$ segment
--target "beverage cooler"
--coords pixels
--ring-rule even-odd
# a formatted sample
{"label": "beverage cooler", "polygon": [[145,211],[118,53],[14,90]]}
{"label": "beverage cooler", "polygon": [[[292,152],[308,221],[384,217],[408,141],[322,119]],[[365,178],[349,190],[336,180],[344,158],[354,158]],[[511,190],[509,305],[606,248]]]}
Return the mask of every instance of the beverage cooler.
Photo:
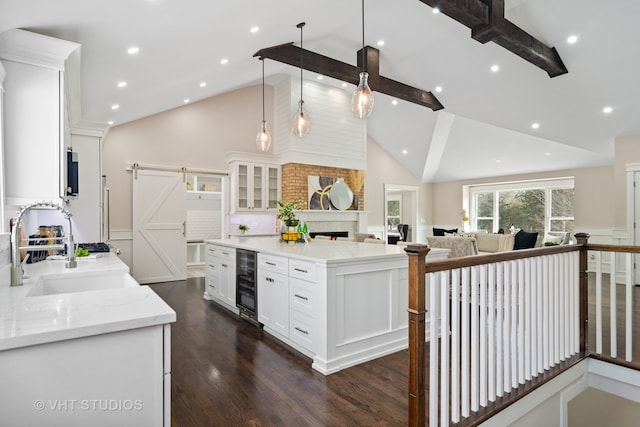
{"label": "beverage cooler", "polygon": [[253,251],[241,249],[236,249],[236,304],[239,310],[241,317],[254,323],[259,326],[257,314],[257,306],[256,269],[257,253]]}

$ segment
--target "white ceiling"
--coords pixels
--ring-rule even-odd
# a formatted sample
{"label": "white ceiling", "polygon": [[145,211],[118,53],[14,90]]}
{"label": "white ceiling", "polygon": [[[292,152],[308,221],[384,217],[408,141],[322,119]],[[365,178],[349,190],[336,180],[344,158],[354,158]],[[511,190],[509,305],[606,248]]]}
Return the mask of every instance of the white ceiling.
{"label": "white ceiling", "polygon": [[[402,101],[393,107],[391,98],[377,93],[374,111],[368,122],[369,135],[419,179],[426,181],[444,181],[611,164],[613,160],[613,139],[618,136],[640,134],[640,85],[637,80],[640,69],[640,0],[506,0],[506,18],[548,45],[556,47],[569,73],[552,79],[543,71],[493,43],[482,45],[471,38],[469,29],[416,0],[366,0],[366,43],[375,47],[380,38],[386,42],[380,49],[380,73],[386,77],[433,92],[446,108],[440,113]],[[361,42],[361,1],[259,0],[108,0],[0,0],[0,32],[17,27],[82,44],[82,119],[101,123],[111,120],[117,125],[182,105],[185,98],[195,101],[259,82],[261,67],[253,54],[261,48],[300,40],[296,24],[305,20],[304,48],[354,65]],[[267,76],[296,73],[298,69],[267,60],[265,66]],[[127,47],[139,46],[140,54],[129,57]],[[572,46],[565,41],[570,34],[579,38]],[[500,72],[490,72],[491,64],[499,64]],[[124,79],[129,84],[123,89],[115,85]],[[614,109],[609,115],[601,111],[606,105]],[[255,25],[261,29],[254,35],[248,30]],[[538,130],[531,129],[533,121],[541,124]],[[113,104],[121,105],[117,111],[110,110]],[[229,58],[226,65],[219,64],[222,58]],[[436,85],[444,90],[435,94]]]}

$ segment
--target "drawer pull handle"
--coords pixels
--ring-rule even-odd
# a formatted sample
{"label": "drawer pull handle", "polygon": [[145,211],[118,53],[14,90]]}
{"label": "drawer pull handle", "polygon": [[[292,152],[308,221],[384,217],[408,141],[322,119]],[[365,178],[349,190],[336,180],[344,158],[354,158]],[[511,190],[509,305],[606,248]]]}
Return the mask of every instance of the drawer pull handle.
{"label": "drawer pull handle", "polygon": [[306,335],[310,334],[309,333],[309,332],[298,327],[295,327],[295,331],[296,330]]}
{"label": "drawer pull handle", "polygon": [[223,250],[222,254],[225,255],[229,255],[229,252],[224,252]]}
{"label": "drawer pull handle", "polygon": [[307,270],[296,268],[294,268],[295,271],[307,274],[308,272]]}
{"label": "drawer pull handle", "polygon": [[272,266],[274,266],[275,268],[276,264],[271,262],[265,261],[265,264]]}
{"label": "drawer pull handle", "polygon": [[226,268],[229,266],[226,264],[222,264],[221,263],[222,267]]}
{"label": "drawer pull handle", "polygon": [[268,277],[267,277],[265,278],[267,282],[271,282],[272,283],[276,281],[272,278]]}
{"label": "drawer pull handle", "polygon": [[305,301],[308,301],[308,298],[300,295],[298,294],[294,294],[294,296]]}

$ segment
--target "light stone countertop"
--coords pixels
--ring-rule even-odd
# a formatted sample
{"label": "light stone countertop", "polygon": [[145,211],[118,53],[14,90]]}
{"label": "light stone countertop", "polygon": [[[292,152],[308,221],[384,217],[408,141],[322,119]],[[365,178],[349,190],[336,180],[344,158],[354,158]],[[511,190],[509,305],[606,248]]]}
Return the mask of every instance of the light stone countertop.
{"label": "light stone countertop", "polygon": [[[64,260],[48,260],[25,265],[24,286],[11,287],[6,283],[0,284],[0,351],[14,348],[120,331],[175,322],[177,314],[160,297],[147,286],[140,286],[128,274],[128,268],[115,254],[108,253],[79,259],[77,269],[64,269]],[[114,280],[124,284],[115,288],[34,296],[28,295],[41,291],[42,283],[40,279],[53,281],[63,284],[73,281],[82,286]]]}
{"label": "light stone countertop", "polygon": [[[326,264],[346,263],[356,261],[368,261],[398,259],[407,259],[408,257],[403,248],[395,245],[326,240],[312,240],[308,243],[290,243],[282,242],[279,237],[259,237],[245,236],[243,237],[233,237],[225,239],[208,240],[204,242],[231,247],[245,249],[268,254],[278,255]],[[449,251],[445,249],[431,248],[430,256],[446,256]]]}

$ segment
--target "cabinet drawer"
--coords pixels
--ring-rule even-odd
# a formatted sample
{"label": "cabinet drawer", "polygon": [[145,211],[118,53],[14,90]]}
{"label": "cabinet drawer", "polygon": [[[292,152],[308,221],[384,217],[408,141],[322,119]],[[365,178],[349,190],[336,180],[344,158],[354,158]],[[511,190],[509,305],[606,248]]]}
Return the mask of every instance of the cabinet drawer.
{"label": "cabinet drawer", "polygon": [[315,320],[311,317],[299,312],[295,310],[290,310],[290,325],[289,336],[291,340],[305,348],[315,353],[315,334],[316,333],[315,326]]}
{"label": "cabinet drawer", "polygon": [[225,260],[235,263],[235,249],[227,247],[207,244],[206,256],[206,260],[210,261],[213,257]]}
{"label": "cabinet drawer", "polygon": [[226,261],[229,263],[235,264],[235,250],[234,248],[224,247],[219,247],[218,250],[217,257]]}
{"label": "cabinet drawer", "polygon": [[316,273],[316,266],[314,263],[291,259],[289,262],[289,276],[315,283],[317,274]]}
{"label": "cabinet drawer", "polygon": [[264,271],[271,271],[282,274],[288,275],[288,260],[287,258],[270,255],[259,253],[258,256],[258,269]]}
{"label": "cabinet drawer", "polygon": [[300,311],[305,314],[316,318],[315,308],[317,307],[317,287],[315,283],[299,280],[301,279],[291,278],[289,283],[290,287],[289,295],[290,297],[290,308]]}

